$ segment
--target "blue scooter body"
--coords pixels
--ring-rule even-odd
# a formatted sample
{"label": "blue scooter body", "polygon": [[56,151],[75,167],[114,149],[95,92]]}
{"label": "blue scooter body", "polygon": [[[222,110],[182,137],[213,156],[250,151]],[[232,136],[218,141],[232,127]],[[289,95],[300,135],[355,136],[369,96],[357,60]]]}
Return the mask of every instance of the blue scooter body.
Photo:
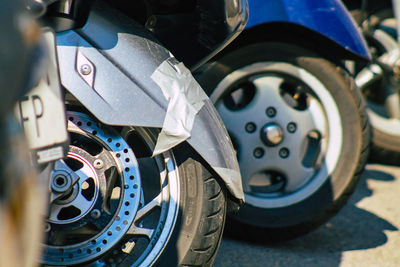
{"label": "blue scooter body", "polygon": [[274,26],[281,24],[292,24],[312,31],[322,36],[326,37],[331,41],[337,44],[347,51],[356,56],[366,59],[370,59],[370,57],[367,46],[353,19],[340,0],[248,0],[249,8],[249,19],[245,31],[257,27],[262,27],[274,23]]}

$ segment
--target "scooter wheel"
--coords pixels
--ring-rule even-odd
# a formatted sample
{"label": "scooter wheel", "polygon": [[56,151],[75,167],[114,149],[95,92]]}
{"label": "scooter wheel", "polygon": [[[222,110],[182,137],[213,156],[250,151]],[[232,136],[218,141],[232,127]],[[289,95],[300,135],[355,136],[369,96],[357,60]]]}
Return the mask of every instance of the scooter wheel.
{"label": "scooter wheel", "polygon": [[141,128],[114,128],[100,123],[86,114],[78,112],[68,112],[71,145],[66,159],[56,162],[50,183],[52,192],[46,227],[45,249],[43,265],[116,266],[212,266],[222,235],[226,213],[226,190],[206,167],[204,163],[190,147],[183,144],[173,150],[151,157],[159,134],[156,130]]}
{"label": "scooter wheel", "polygon": [[[400,96],[398,89],[397,66],[392,70],[382,70],[383,75],[371,82],[361,89],[366,100],[367,110],[373,130],[373,144],[371,148],[372,152],[370,156],[371,161],[386,164],[400,165],[400,106],[399,102]],[[393,49],[400,50],[399,46],[397,42],[397,37],[396,22],[391,9],[383,9],[372,14],[370,18],[372,30],[368,29],[369,34],[366,35],[366,39],[370,48],[373,58],[379,58],[384,54],[389,52],[393,53]],[[360,66],[356,71],[355,80],[362,79],[363,68],[369,66]]]}
{"label": "scooter wheel", "polygon": [[210,97],[215,104],[231,136],[236,149],[242,176],[246,203],[237,214],[232,215],[226,227],[231,235],[258,242],[271,242],[287,240],[305,234],[325,222],[340,210],[353,192],[366,163],[370,138],[370,130],[361,95],[354,85],[354,81],[341,67],[299,46],[285,43],[258,43],[243,47],[224,55],[215,62],[205,67],[198,78],[203,87],[214,88]]}

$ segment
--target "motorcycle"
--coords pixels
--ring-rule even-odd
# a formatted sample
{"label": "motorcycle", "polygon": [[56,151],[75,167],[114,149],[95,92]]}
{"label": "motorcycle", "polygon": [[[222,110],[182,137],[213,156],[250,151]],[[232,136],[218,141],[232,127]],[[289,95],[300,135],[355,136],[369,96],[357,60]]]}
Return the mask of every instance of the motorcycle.
{"label": "motorcycle", "polygon": [[[22,1],[13,1],[3,5],[0,11],[1,15],[1,21],[0,25],[1,33],[8,37],[0,40],[1,53],[0,62],[0,85],[3,91],[2,104],[0,110],[0,125],[1,146],[0,169],[0,237],[2,241],[0,245],[0,266],[33,266],[40,254],[40,245],[43,230],[42,217],[46,209],[46,179],[40,179],[37,171],[32,165],[27,141],[14,113],[14,109],[21,97],[25,98],[39,87],[40,82],[45,75],[47,60],[46,46],[40,34],[40,28],[25,11]],[[36,151],[31,154],[37,156]]]}
{"label": "motorcycle", "polygon": [[370,55],[365,42],[352,18],[340,1],[291,1],[279,0],[267,1],[249,0],[249,20],[243,33],[209,63],[197,70],[195,76],[212,100],[221,116],[233,141],[240,167],[245,195],[245,204],[238,213],[231,216],[226,228],[233,236],[259,242],[272,242],[288,240],[309,232],[325,222],[339,211],[353,192],[365,165],[369,150],[370,130],[363,100],[342,61],[369,62]]}
{"label": "motorcycle", "polygon": [[400,158],[400,116],[399,79],[398,74],[400,54],[400,48],[398,40],[398,20],[394,13],[394,4],[399,5],[397,1],[384,1],[377,2],[373,1],[345,1],[362,30],[372,55],[372,60],[370,64],[360,64],[355,66],[351,69],[354,73],[356,82],[362,91],[367,104],[367,108],[373,130],[373,144],[372,148],[371,159],[376,162],[397,165]]}
{"label": "motorcycle", "polygon": [[[113,2],[99,1],[61,0],[45,2],[47,10],[41,18],[42,26],[52,29],[48,33],[51,39],[53,29],[56,33],[57,50],[52,53],[56,57],[65,100],[67,126],[70,142],[66,158],[57,161],[51,173],[49,210],[45,225],[44,253],[41,265],[84,265],[103,266],[108,265],[153,266],[212,265],[221,239],[227,210],[234,210],[243,200],[240,172],[229,137],[213,105],[185,66],[176,59],[142,24],[123,14]],[[200,62],[228,44],[244,27],[247,17],[247,1],[226,0],[222,1],[203,1],[196,5],[188,5],[186,1],[156,1],[144,6],[136,5],[139,14],[161,9],[167,15],[179,10],[192,18],[192,26],[200,28],[216,20],[224,22],[216,38],[202,31],[193,39],[204,52],[201,57],[195,58],[193,62]],[[49,130],[50,125],[39,121],[43,117],[52,115],[52,102],[42,102],[41,112],[32,113],[40,133]],[[60,151],[39,154],[49,158]]]}

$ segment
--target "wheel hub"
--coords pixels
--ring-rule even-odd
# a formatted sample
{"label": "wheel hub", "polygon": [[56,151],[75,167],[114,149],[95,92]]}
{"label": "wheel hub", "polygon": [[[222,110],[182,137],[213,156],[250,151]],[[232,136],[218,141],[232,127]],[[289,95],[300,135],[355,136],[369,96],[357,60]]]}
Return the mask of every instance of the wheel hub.
{"label": "wheel hub", "polygon": [[73,162],[82,166],[79,170],[79,172],[75,172],[63,161],[59,162],[56,166],[57,169],[53,172],[51,186],[53,195],[51,199],[53,200],[50,209],[49,221],[58,224],[69,224],[77,221],[85,217],[92,209],[98,199],[99,191],[99,178],[93,166],[89,161],[85,159],[85,153],[80,148],[72,147],[71,149],[75,152],[70,151],[67,157],[69,162]]}
{"label": "wheel hub", "polygon": [[69,174],[68,172],[61,170],[57,170],[53,172],[51,180],[51,188],[53,192],[58,193],[64,193],[68,192],[71,188],[73,184],[72,182],[72,178]]}
{"label": "wheel hub", "polygon": [[284,133],[281,127],[276,123],[271,122],[267,124],[261,129],[260,134],[261,139],[266,146],[276,146],[280,144],[283,140],[284,136]]}
{"label": "wheel hub", "polygon": [[[338,160],[339,148],[342,144],[342,130],[332,125],[340,125],[341,120],[335,101],[329,93],[324,84],[309,72],[297,66],[283,62],[261,62],[246,66],[233,72],[221,81],[211,96],[222,119],[235,144],[242,176],[242,182],[247,203],[256,207],[269,208],[284,207],[298,202],[308,197],[324,183]],[[238,89],[241,93],[239,98],[233,96]],[[233,101],[236,105],[229,105]]]}
{"label": "wheel hub", "polygon": [[50,186],[52,190],[51,199],[43,264],[48,265],[67,265],[84,264],[100,257],[119,243],[129,229],[135,218],[140,202],[141,183],[137,160],[129,146],[122,137],[114,132],[98,127],[96,122],[86,115],[80,113],[68,112],[70,122],[68,127],[71,137],[71,144],[67,159],[58,161],[53,174]]}

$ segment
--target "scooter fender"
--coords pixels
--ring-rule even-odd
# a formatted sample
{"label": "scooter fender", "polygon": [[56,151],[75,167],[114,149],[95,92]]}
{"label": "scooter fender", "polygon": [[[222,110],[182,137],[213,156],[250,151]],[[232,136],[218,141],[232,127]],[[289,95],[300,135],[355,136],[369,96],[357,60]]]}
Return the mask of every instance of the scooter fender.
{"label": "scooter fender", "polygon": [[325,37],[338,44],[348,51],[356,55],[365,59],[370,59],[368,48],[361,34],[358,30],[356,24],[351,16],[340,0],[271,0],[267,1],[263,0],[248,0],[249,8],[249,19],[245,29],[249,29],[259,25],[270,23],[286,23],[295,24],[309,29],[316,32]]}
{"label": "scooter fender", "polygon": [[159,154],[169,149],[186,140],[193,148],[223,180],[232,196],[240,201],[244,200],[239,168],[234,150],[228,134],[213,105],[193,77],[188,69],[174,59],[172,54],[151,38],[146,31],[121,14],[115,14],[109,8],[106,13],[95,9],[91,12],[88,22],[83,29],[65,32],[57,34],[57,48],[60,70],[61,84],[100,121],[105,124],[119,126],[161,127],[154,154]]}

